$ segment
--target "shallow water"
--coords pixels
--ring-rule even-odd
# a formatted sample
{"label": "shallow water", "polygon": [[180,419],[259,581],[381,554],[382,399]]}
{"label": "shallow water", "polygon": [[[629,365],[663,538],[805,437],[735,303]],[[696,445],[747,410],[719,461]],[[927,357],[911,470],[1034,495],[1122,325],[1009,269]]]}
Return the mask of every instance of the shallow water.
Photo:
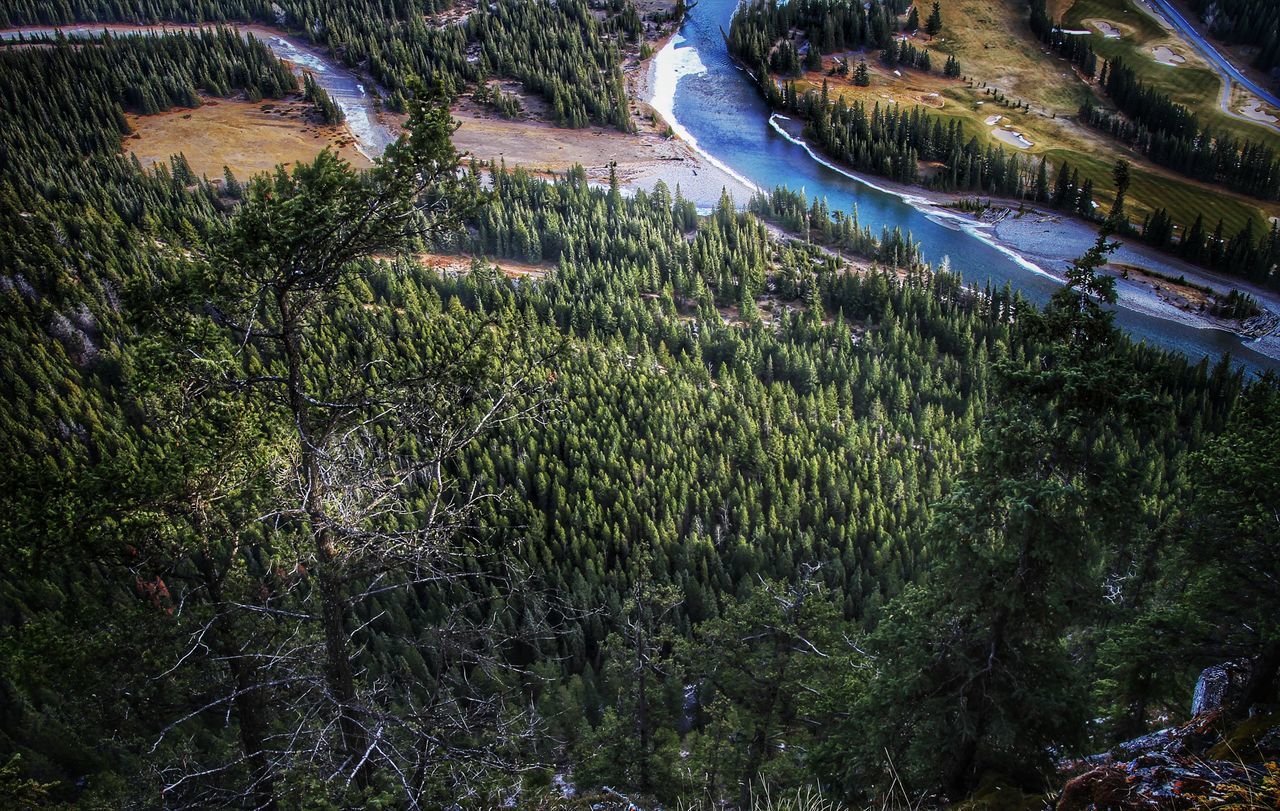
{"label": "shallow water", "polygon": [[[799,123],[772,115],[747,73],[729,58],[721,31],[727,31],[737,0],[700,0],[688,14],[666,63],[681,66],[672,106],[677,131],[687,134],[700,151],[759,188],[786,186],[804,191],[809,197],[825,197],[831,207],[849,212],[856,208],[860,221],[878,233],[882,226],[901,228],[922,244],[926,259],[936,263],[948,256],[953,269],[970,281],[1000,287],[1008,283],[1032,301],[1043,304],[1057,287],[1060,267],[1042,267],[997,244],[989,237],[989,228],[970,219],[928,208],[919,197],[913,201],[876,185],[878,181],[839,169],[799,139]],[[1236,335],[1223,330],[1199,328],[1122,307],[1117,309],[1117,321],[1134,339],[1175,350],[1195,359],[1231,353],[1234,361],[1252,370],[1280,369],[1280,361],[1254,351]]]}

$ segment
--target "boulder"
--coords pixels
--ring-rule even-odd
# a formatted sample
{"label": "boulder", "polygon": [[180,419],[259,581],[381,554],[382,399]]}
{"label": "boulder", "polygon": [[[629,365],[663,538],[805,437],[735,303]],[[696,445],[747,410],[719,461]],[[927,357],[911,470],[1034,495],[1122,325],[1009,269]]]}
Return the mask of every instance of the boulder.
{"label": "boulder", "polygon": [[1243,696],[1252,675],[1252,663],[1247,659],[1240,659],[1212,666],[1204,669],[1198,679],[1193,695],[1191,709],[1192,716],[1196,717],[1221,710],[1233,710]]}
{"label": "boulder", "polygon": [[[1057,803],[1056,811],[1173,811],[1198,808],[1217,803],[1234,808],[1280,808],[1274,776],[1280,774],[1275,762],[1276,747],[1280,744],[1280,714],[1261,715],[1233,725],[1229,711],[1220,705],[1182,724],[1121,743],[1108,752],[1060,764],[1064,775],[1073,775],[1064,786]],[[1217,676],[1210,676],[1207,690],[1218,690]],[[1209,693],[1209,699],[1229,694],[1232,683],[1228,678],[1226,693]],[[1232,806],[1227,799],[1243,803]]]}

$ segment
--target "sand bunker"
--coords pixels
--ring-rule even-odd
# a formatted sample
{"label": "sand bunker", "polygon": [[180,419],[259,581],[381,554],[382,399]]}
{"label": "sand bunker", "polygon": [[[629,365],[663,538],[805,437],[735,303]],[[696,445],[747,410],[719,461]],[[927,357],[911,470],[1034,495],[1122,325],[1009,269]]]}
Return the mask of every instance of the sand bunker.
{"label": "sand bunker", "polygon": [[1266,123],[1274,123],[1278,120],[1277,116],[1267,113],[1262,107],[1261,102],[1254,100],[1251,104],[1239,110],[1241,114],[1250,119]]}
{"label": "sand bunker", "polygon": [[1110,22],[1103,20],[1091,20],[1087,22],[1098,30],[1105,38],[1112,39],[1119,39],[1122,35],[1121,31]]}
{"label": "sand bunker", "polygon": [[1158,63],[1169,66],[1176,66],[1185,62],[1185,58],[1166,46],[1153,47],[1154,58]]}
{"label": "sand bunker", "polygon": [[1004,117],[998,114],[997,115],[993,115],[986,118],[984,123],[988,126],[992,126],[996,124]]}
{"label": "sand bunker", "polygon": [[996,128],[992,130],[992,136],[1007,144],[1020,149],[1027,149],[1035,145],[1020,133],[1010,130]]}

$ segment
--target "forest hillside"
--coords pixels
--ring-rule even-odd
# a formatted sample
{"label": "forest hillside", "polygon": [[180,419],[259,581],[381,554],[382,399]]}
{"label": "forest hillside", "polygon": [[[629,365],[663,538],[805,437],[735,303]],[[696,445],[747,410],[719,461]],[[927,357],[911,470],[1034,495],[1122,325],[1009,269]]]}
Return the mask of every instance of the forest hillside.
{"label": "forest hillside", "polygon": [[[451,143],[450,79],[478,68],[444,46],[380,53],[382,17],[333,5],[324,33],[396,89],[407,124],[385,154],[358,169],[330,150],[253,177],[199,177],[182,155],[148,169],[121,149],[131,115],[231,100],[327,105],[257,38],[226,29],[15,45],[0,49],[0,460],[0,805],[16,808],[1118,808],[1273,807],[1280,799],[1280,582],[1280,380],[1132,343],[1114,324],[1114,278],[1098,272],[1113,248],[1105,229],[1045,307],[925,264],[910,237],[783,188],[702,210],[663,183],[650,192],[590,183],[581,167],[552,179],[461,159]],[[572,118],[612,121],[612,84],[580,83],[535,42],[536,59],[513,70],[553,70],[543,91]],[[512,0],[482,15],[500,44],[554,35],[548,26],[503,27],[502,14],[575,15],[603,78],[612,65],[585,4],[527,9]],[[182,13],[256,18],[268,9],[197,4]],[[18,2],[11,16],[28,20],[46,4]],[[82,2],[59,13],[83,17],[102,4]]]}

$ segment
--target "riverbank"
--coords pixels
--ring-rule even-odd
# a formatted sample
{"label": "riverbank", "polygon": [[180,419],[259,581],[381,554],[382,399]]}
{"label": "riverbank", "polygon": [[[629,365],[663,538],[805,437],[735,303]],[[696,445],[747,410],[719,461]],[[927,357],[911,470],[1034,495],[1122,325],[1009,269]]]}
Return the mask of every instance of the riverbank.
{"label": "riverbank", "polygon": [[740,204],[762,189],[753,182],[701,148],[696,139],[680,122],[674,112],[676,90],[680,80],[687,76],[695,76],[706,72],[707,68],[701,61],[696,49],[679,47],[686,39],[677,31],[651,59],[644,84],[636,89],[643,94],[643,100],[661,121],[691,152],[703,160],[712,178],[711,183],[727,190]]}
{"label": "riverbank", "polygon": [[[655,52],[648,60],[629,55],[623,66],[635,133],[597,126],[572,129],[549,124],[551,114],[544,100],[525,93],[517,82],[499,82],[501,90],[520,99],[524,113],[518,118],[504,118],[462,95],[449,110],[460,125],[453,138],[456,149],[479,160],[505,163],[508,168],[522,167],[538,176],[553,177],[581,164],[592,183],[608,184],[612,169],[625,189],[651,191],[662,181],[673,195],[677,190],[704,211],[715,206],[726,189],[740,205],[747,201],[756,188],[700,152],[672,126],[673,116],[654,99],[674,96],[674,83],[666,81],[667,70],[659,68],[659,59],[671,41],[679,36],[674,27],[649,41]],[[381,122],[397,130],[402,117],[382,114]]]}
{"label": "riverbank", "polygon": [[[810,159],[873,193],[892,195],[939,227],[965,233],[991,247],[1024,270],[1048,280],[1061,281],[1069,262],[1084,253],[1096,240],[1096,225],[1056,213],[1025,213],[1021,216],[979,217],[949,208],[965,195],[941,193],[854,173],[821,153],[800,136],[800,123],[766,112],[771,130],[804,150]],[[1117,282],[1120,307],[1159,319],[1200,329],[1225,330],[1247,341],[1248,347],[1273,360],[1280,360],[1280,335],[1256,336],[1255,325],[1229,321],[1195,309],[1178,307],[1178,298],[1130,277]],[[702,149],[693,133],[675,116],[676,87],[684,77],[701,77],[708,69],[697,47],[682,47],[687,41],[682,34],[675,37],[654,57],[648,102],[689,147],[751,187],[756,185]],[[1280,317],[1280,295],[1246,281],[1208,272],[1131,240],[1121,240],[1123,246],[1114,254],[1113,262],[1145,268],[1170,278],[1182,277],[1226,295],[1234,288],[1249,293],[1270,316]],[[922,247],[927,259],[938,265],[946,256],[946,250],[926,240]],[[994,204],[1016,213],[1020,202],[996,200]],[[786,181],[793,188],[815,194],[801,179]],[[974,267],[964,271],[973,282],[982,282]],[[727,61],[737,73],[743,71],[729,56]],[[1123,274],[1115,264],[1107,269],[1119,276]],[[862,203],[856,194],[854,204]]]}
{"label": "riverbank", "polygon": [[[1131,238],[1111,238],[1120,244],[1103,270],[1115,277],[1119,306],[1200,329],[1219,329],[1238,335],[1254,351],[1280,361],[1280,293],[1242,278],[1218,273],[1190,263]],[[992,199],[982,213],[963,212],[951,206],[972,195],[934,192],[877,178],[871,186],[895,195],[944,224],[960,227],[999,249],[1017,256],[1026,265],[1061,282],[1071,262],[1085,253],[1097,240],[1098,225],[1057,211],[1038,208],[1023,201]],[[1188,285],[1208,289],[1214,297],[1225,298],[1234,289],[1251,296],[1263,311],[1263,318],[1238,320],[1217,317],[1169,279],[1183,279]],[[1146,274],[1125,273],[1126,268],[1137,268]],[[936,264],[942,257],[930,257]]]}
{"label": "riverbank", "polygon": [[277,58],[290,65],[297,76],[307,72],[321,85],[343,112],[345,120],[340,126],[344,134],[339,140],[353,139],[354,150],[370,161],[380,156],[398,134],[398,128],[387,127],[379,116],[380,105],[377,94],[368,92],[372,81],[340,66],[319,49],[303,41],[294,41],[294,35],[261,24],[229,22],[197,24],[163,23],[140,25],[116,23],[86,23],[62,26],[28,27],[0,30],[0,39],[11,42],[20,37],[53,37],[60,34],[70,39],[91,40],[106,34],[113,36],[156,36],[228,29],[235,31],[244,37],[252,37],[265,43]]}
{"label": "riverbank", "polygon": [[634,135],[603,127],[575,129],[561,128],[536,119],[516,120],[502,119],[463,101],[452,108],[451,113],[460,125],[453,138],[456,149],[481,160],[505,162],[508,168],[522,167],[536,174],[548,177],[564,173],[575,165],[582,165],[593,182],[608,183],[611,168],[615,168],[620,183],[630,189],[653,190],[660,180],[674,194],[678,188],[682,195],[704,209],[715,206],[723,188],[727,188],[741,204],[750,196],[750,190],[713,166],[677,138],[665,136],[652,127]]}
{"label": "riverbank", "polygon": [[[1122,239],[1120,247],[1112,256],[1105,270],[1116,277],[1117,293],[1122,306],[1199,328],[1228,330],[1247,341],[1250,348],[1271,358],[1280,359],[1280,294],[1246,280],[1227,276],[1198,267],[1131,239]],[[1034,261],[1057,276],[1096,240],[1097,232],[1094,224],[1053,212],[1028,207],[1020,212],[1015,208],[1003,207],[974,219],[989,228],[994,239]],[[1210,290],[1213,296],[1225,298],[1233,289],[1250,295],[1264,311],[1264,319],[1235,320],[1214,316],[1204,302],[1185,289],[1193,286]],[[1125,273],[1126,266],[1148,272],[1144,273]],[[1257,333],[1266,323],[1271,325],[1262,336]],[[1185,280],[1182,286],[1168,280]]]}

